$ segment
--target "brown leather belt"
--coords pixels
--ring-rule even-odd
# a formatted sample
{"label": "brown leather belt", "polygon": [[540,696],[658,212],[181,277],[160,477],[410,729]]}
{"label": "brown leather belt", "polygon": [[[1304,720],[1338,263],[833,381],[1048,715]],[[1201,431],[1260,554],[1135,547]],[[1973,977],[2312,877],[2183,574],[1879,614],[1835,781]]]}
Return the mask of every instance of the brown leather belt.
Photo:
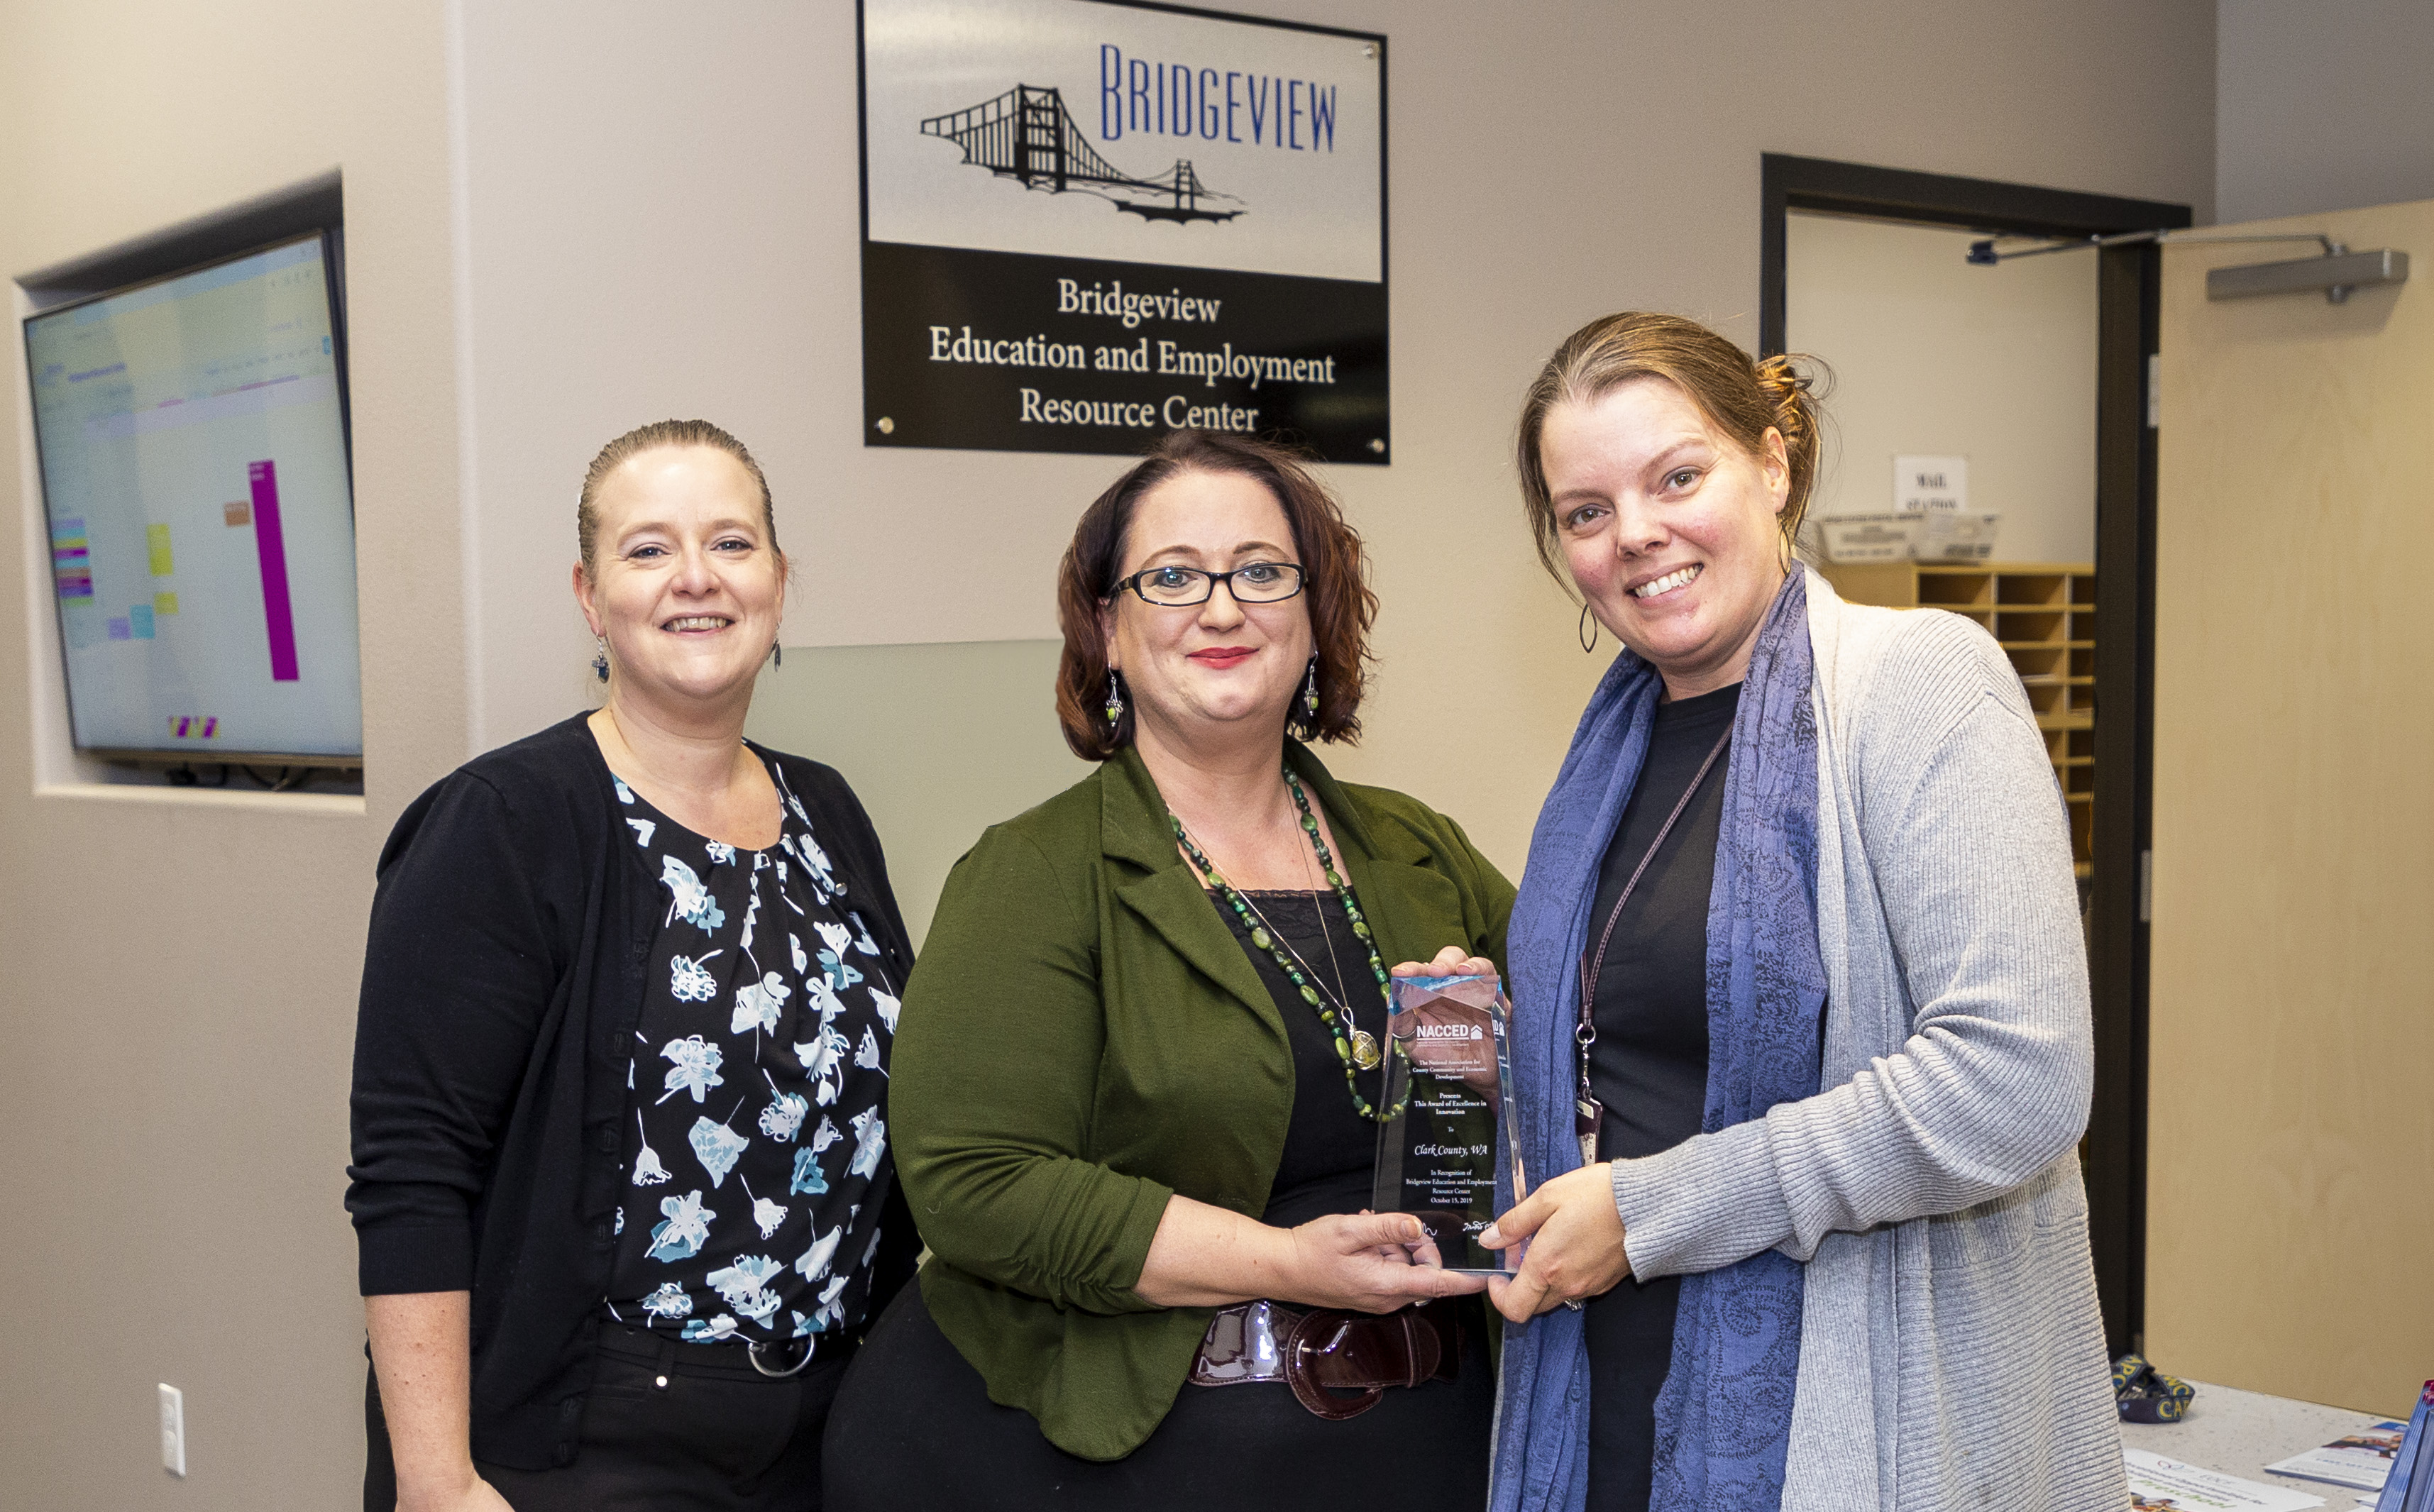
{"label": "brown leather belt", "polygon": [[1384,1315],[1324,1309],[1305,1310],[1264,1299],[1238,1304],[1218,1311],[1196,1354],[1189,1381],[1202,1386],[1282,1383],[1289,1385],[1304,1407],[1324,1419],[1340,1420],[1358,1416],[1377,1404],[1386,1388],[1456,1380],[1463,1348],[1458,1299],[1442,1298]]}

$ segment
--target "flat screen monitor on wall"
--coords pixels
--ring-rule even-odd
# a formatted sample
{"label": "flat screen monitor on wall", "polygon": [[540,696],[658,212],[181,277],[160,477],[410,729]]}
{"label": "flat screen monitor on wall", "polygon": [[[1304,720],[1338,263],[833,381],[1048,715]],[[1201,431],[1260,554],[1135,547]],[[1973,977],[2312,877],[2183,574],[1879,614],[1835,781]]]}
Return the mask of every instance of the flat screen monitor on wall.
{"label": "flat screen monitor on wall", "polygon": [[102,757],[355,765],[363,753],[355,558],[340,328],[331,237],[320,232],[34,315],[24,325],[74,747]]}

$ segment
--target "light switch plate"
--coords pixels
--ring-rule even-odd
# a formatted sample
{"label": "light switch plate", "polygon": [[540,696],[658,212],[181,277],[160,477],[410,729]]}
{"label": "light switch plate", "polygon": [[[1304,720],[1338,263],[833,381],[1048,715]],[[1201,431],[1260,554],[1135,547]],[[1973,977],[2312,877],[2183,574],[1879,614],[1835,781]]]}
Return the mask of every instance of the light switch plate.
{"label": "light switch plate", "polygon": [[158,1386],[161,1452],[164,1469],[181,1478],[187,1474],[183,1418],[182,1391],[164,1383]]}

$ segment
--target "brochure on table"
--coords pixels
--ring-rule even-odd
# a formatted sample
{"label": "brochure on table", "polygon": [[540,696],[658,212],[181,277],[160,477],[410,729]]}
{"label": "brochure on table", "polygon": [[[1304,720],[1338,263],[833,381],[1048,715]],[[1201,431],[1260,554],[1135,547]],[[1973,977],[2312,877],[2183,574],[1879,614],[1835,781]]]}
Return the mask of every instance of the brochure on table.
{"label": "brochure on table", "polygon": [[2132,1449],[2124,1452],[2133,1512],[2290,1512],[2325,1506],[2325,1498],[2307,1492],[2258,1483],[2189,1465],[2153,1452]]}
{"label": "brochure on table", "polygon": [[2361,1428],[2333,1442],[2265,1467],[2271,1472],[2363,1490],[2382,1490],[2408,1426],[2404,1420],[2381,1420]]}

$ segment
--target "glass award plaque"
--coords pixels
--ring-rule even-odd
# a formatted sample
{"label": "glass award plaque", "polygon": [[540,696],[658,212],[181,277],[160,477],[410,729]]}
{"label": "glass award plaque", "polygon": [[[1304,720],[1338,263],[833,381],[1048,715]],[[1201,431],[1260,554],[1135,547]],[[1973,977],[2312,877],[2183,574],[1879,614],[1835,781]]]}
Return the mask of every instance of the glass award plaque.
{"label": "glass award plaque", "polygon": [[1519,1265],[1519,1248],[1501,1253],[1480,1246],[1476,1238],[1496,1217],[1496,1179],[1500,1161],[1509,1173],[1516,1202],[1525,1191],[1509,1051],[1510,1006],[1497,975],[1394,978],[1390,992],[1384,1108],[1402,1109],[1380,1126],[1372,1211],[1408,1212],[1422,1221],[1429,1238],[1413,1248],[1414,1262],[1467,1274],[1508,1275]]}

